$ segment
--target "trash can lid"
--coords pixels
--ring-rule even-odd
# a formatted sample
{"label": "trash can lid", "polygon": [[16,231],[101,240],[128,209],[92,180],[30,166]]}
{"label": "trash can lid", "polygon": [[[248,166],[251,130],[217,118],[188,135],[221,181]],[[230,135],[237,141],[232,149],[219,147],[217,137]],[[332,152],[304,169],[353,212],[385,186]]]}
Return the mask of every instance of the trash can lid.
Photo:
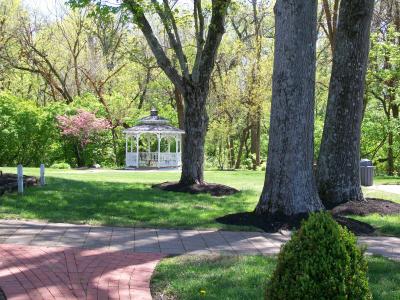
{"label": "trash can lid", "polygon": [[361,159],[360,162],[360,166],[373,166],[372,161],[368,159]]}

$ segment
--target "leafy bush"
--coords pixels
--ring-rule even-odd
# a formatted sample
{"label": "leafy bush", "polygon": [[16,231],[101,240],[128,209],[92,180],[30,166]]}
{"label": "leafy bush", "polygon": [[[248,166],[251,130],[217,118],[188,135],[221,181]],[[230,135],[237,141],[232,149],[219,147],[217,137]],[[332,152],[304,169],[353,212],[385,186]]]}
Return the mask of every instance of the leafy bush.
{"label": "leafy bush", "polygon": [[34,101],[26,100],[10,95],[4,92],[0,92],[0,143],[1,147],[0,156],[0,165],[15,165],[20,163],[26,166],[36,166],[42,163],[51,164],[61,151],[61,146],[59,142],[59,134],[54,119],[58,106],[50,106],[45,110],[38,106]]}
{"label": "leafy bush", "polygon": [[356,237],[346,229],[337,224],[328,213],[317,213],[310,216],[308,220],[304,222],[299,230],[293,234],[292,239],[284,245],[279,255],[277,267],[267,288],[267,299],[358,299],[371,299],[371,294],[369,290],[367,276],[367,264],[362,251],[356,244]]}
{"label": "leafy bush", "polygon": [[64,162],[60,162],[62,163],[54,163],[54,164],[50,166],[50,168],[55,169],[69,169],[71,168],[69,164]]}

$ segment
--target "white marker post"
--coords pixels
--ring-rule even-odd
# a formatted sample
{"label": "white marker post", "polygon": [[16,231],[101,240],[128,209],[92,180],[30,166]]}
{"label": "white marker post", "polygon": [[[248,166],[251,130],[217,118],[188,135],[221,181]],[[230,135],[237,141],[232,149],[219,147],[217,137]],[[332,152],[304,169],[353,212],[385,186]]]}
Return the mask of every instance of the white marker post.
{"label": "white marker post", "polygon": [[40,166],[40,185],[43,186],[45,185],[45,166],[46,165],[42,164]]}
{"label": "white marker post", "polygon": [[24,185],[23,180],[23,167],[20,163],[17,167],[17,176],[18,192],[19,194],[23,194]]}

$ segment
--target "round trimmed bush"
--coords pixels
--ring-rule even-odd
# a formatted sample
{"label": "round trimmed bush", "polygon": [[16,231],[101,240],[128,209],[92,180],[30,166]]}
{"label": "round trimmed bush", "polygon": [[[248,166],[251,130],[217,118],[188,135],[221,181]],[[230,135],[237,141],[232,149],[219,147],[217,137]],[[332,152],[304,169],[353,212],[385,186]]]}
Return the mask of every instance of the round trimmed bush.
{"label": "round trimmed bush", "polygon": [[55,169],[69,169],[71,168],[69,164],[64,162],[60,162],[62,163],[54,163],[54,164],[50,166],[50,168]]}
{"label": "round trimmed bush", "polygon": [[267,287],[266,299],[270,300],[281,299],[287,300],[292,299],[355,299],[359,300],[372,298],[368,285],[367,270],[367,263],[363,255],[363,250],[357,246],[355,236],[345,228],[336,223],[330,214],[324,212],[311,214],[307,221],[303,222],[301,228],[294,233],[290,241],[283,246],[279,255],[277,266]]}

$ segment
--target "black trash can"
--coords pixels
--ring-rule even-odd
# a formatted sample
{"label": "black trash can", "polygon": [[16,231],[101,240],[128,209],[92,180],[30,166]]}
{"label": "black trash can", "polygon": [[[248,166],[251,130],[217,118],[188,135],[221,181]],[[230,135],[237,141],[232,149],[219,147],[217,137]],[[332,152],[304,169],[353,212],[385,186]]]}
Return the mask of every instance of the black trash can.
{"label": "black trash can", "polygon": [[374,166],[372,165],[372,161],[367,159],[362,159],[360,162],[360,175],[361,185],[364,186],[372,186],[373,184],[374,170]]}

